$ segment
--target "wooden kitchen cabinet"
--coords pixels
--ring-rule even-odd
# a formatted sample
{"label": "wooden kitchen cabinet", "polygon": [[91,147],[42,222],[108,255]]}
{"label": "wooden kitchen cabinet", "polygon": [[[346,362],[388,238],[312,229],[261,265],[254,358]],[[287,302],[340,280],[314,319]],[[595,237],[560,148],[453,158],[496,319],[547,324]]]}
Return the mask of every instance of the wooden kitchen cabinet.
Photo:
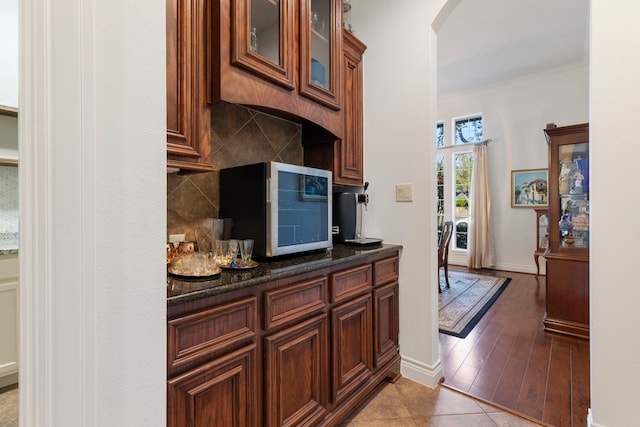
{"label": "wooden kitchen cabinet", "polygon": [[342,106],[343,85],[340,77],[342,58],[342,25],[343,7],[342,0],[304,0],[300,3],[300,39],[299,50],[300,76],[299,93],[334,110],[339,110]]}
{"label": "wooden kitchen cabinet", "polygon": [[373,308],[374,318],[373,325],[374,367],[377,368],[386,364],[399,354],[399,285],[398,281],[399,275],[399,260],[398,256],[393,256],[373,263],[374,271]]}
{"label": "wooden kitchen cabinet", "polygon": [[589,124],[558,127],[550,123],[544,131],[549,145],[549,180],[548,184],[549,200],[548,218],[549,248],[545,255],[547,263],[546,280],[546,314],[544,320],[544,329],[550,331],[585,338],[589,338],[589,170]]}
{"label": "wooden kitchen cabinet", "polygon": [[206,41],[205,0],[166,0],[166,39],[167,53],[166,57],[167,103],[167,166],[184,170],[205,171],[213,170],[211,158],[210,135],[210,110],[207,102],[205,49]]}
{"label": "wooden kitchen cabinet", "polygon": [[370,378],[372,374],[372,307],[371,294],[367,293],[359,297],[336,307],[331,311],[332,331],[333,390],[332,394],[333,402],[338,404]]}
{"label": "wooden kitchen cabinet", "polygon": [[324,169],[332,170],[334,183],[341,185],[361,186],[364,182],[363,123],[363,71],[362,58],[367,47],[349,31],[345,29],[343,33],[343,59],[342,63],[343,71],[343,127],[342,138],[326,142],[317,143],[313,141],[305,145],[304,156],[306,165]]}
{"label": "wooden kitchen cabinet", "polygon": [[399,299],[399,287],[398,282],[393,282],[373,290],[374,334],[374,366],[376,367],[384,365],[390,360],[397,356],[399,350],[398,335],[399,327],[398,323]]}
{"label": "wooden kitchen cabinet", "polygon": [[326,380],[329,370],[327,362],[327,316],[323,314],[265,338],[265,417],[267,426],[298,425],[315,425],[324,417],[327,410],[328,384]]}
{"label": "wooden kitchen cabinet", "polygon": [[338,425],[386,379],[398,379],[401,360],[398,349],[398,251],[393,251],[262,283],[256,286],[244,287],[214,296],[192,300],[168,307],[167,352],[167,426],[229,426]]}
{"label": "wooden kitchen cabinet", "polygon": [[323,129],[323,136],[332,135],[333,139],[342,137],[342,87],[341,72],[342,36],[342,2],[338,0],[222,0],[211,3],[210,45],[207,51],[209,75],[209,102],[221,101],[249,106]]}
{"label": "wooden kitchen cabinet", "polygon": [[167,390],[168,397],[167,406],[167,426],[173,427],[182,426],[196,427],[205,426],[259,426],[263,425],[256,418],[255,404],[258,400],[257,388],[255,383],[256,377],[256,345],[252,344],[235,352],[214,360],[174,378],[168,379]]}
{"label": "wooden kitchen cabinet", "polygon": [[231,46],[231,64],[242,67],[289,90],[295,89],[297,80],[295,75],[296,56],[295,41],[297,21],[296,16],[297,4],[296,0],[232,0],[231,6],[234,12],[230,38]]}

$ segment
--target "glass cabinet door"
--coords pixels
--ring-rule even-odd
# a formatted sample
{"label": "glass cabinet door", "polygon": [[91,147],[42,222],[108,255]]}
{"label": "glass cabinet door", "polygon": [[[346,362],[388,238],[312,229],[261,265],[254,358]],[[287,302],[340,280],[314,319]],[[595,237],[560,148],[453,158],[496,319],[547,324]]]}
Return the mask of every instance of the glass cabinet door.
{"label": "glass cabinet door", "polygon": [[589,248],[589,152],[588,143],[558,145],[558,168],[559,172],[558,183],[558,191],[560,199],[559,243],[561,247]]}
{"label": "glass cabinet door", "polygon": [[545,252],[549,245],[549,239],[548,228],[549,224],[548,211],[545,209],[535,209],[536,215],[537,227],[536,234],[537,238],[536,249],[537,252]]}
{"label": "glass cabinet door", "polygon": [[232,30],[232,64],[241,66],[289,89],[294,89],[294,27],[295,23],[294,14],[294,0],[234,0],[232,17],[233,21]]}
{"label": "glass cabinet door", "polygon": [[301,74],[300,93],[336,110],[340,108],[342,89],[339,84],[340,60],[342,52],[342,0],[303,0],[301,4],[300,45],[300,68]]}

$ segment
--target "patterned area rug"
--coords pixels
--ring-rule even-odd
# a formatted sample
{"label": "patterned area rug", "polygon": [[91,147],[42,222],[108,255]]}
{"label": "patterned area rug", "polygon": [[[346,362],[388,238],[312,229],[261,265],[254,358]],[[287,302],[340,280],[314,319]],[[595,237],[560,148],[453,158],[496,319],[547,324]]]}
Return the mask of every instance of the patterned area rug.
{"label": "patterned area rug", "polygon": [[503,277],[482,275],[459,271],[449,270],[449,277],[450,289],[446,288],[446,283],[442,272],[440,276],[440,284],[442,291],[439,295],[439,332],[464,339],[505,289],[511,279]]}

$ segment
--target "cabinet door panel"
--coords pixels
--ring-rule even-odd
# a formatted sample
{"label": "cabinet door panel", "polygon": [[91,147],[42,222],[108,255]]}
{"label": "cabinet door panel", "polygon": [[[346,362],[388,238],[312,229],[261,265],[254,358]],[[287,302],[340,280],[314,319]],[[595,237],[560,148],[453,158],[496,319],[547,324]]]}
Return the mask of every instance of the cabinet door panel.
{"label": "cabinet door panel", "polygon": [[210,138],[210,112],[206,100],[205,57],[205,4],[203,0],[166,0],[166,38],[167,141],[168,166],[189,170],[212,171],[213,167],[211,161]]}
{"label": "cabinet door panel", "polygon": [[372,307],[370,293],[355,299],[331,310],[332,330],[332,347],[333,399],[334,403],[339,403],[349,395],[372,375],[372,348],[371,343],[372,327],[371,315]]}
{"label": "cabinet door panel", "polygon": [[312,425],[324,417],[326,410],[328,378],[327,354],[327,336],[326,315],[323,314],[300,324],[284,330],[265,339],[266,374],[265,383],[265,407],[266,425],[271,426],[294,425]]}
{"label": "cabinet door panel", "polygon": [[342,98],[340,59],[342,51],[342,40],[341,36],[342,26],[342,2],[338,0],[302,0],[301,4],[300,17],[300,93],[332,109],[339,110],[341,106]]}
{"label": "cabinet door panel", "polygon": [[294,48],[295,4],[294,0],[233,0],[233,15],[231,56],[232,64],[243,67],[288,89],[293,89],[295,84],[294,61]]}
{"label": "cabinet door panel", "polygon": [[258,412],[254,406],[259,404],[257,389],[255,382],[256,370],[255,362],[256,354],[256,345],[252,345],[201,366],[178,377],[169,380],[167,387],[167,427],[199,427],[258,426],[254,414]]}
{"label": "cabinet door panel", "polygon": [[374,364],[375,368],[382,366],[397,355],[398,351],[398,330],[399,308],[398,283],[395,282],[373,290],[374,318]]}
{"label": "cabinet door panel", "polygon": [[363,71],[362,58],[366,47],[348,31],[344,30],[343,84],[344,88],[343,101],[344,126],[343,139],[338,142],[338,160],[336,166],[335,181],[340,184],[351,185],[362,185],[364,180],[363,137]]}

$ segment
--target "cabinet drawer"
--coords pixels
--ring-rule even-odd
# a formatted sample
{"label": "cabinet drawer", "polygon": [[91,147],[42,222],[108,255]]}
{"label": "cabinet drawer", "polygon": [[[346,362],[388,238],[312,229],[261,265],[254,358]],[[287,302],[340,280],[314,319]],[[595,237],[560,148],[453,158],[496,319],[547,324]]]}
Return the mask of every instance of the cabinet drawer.
{"label": "cabinet drawer", "polygon": [[257,305],[255,296],[226,304],[168,321],[167,339],[168,353],[168,373],[172,374],[180,368],[227,349],[246,340],[253,338],[256,333]]}
{"label": "cabinet drawer", "polygon": [[399,276],[399,257],[397,256],[392,257],[381,260],[374,263],[374,286],[378,286],[390,282],[397,281]]}
{"label": "cabinet drawer", "polygon": [[265,292],[265,330],[270,330],[293,321],[299,320],[308,315],[323,309],[326,305],[327,301],[328,278],[324,277],[320,277],[292,285],[285,288]]}
{"label": "cabinet drawer", "polygon": [[367,290],[371,287],[372,279],[372,268],[370,264],[343,271],[332,274],[332,303],[343,301],[360,293]]}

